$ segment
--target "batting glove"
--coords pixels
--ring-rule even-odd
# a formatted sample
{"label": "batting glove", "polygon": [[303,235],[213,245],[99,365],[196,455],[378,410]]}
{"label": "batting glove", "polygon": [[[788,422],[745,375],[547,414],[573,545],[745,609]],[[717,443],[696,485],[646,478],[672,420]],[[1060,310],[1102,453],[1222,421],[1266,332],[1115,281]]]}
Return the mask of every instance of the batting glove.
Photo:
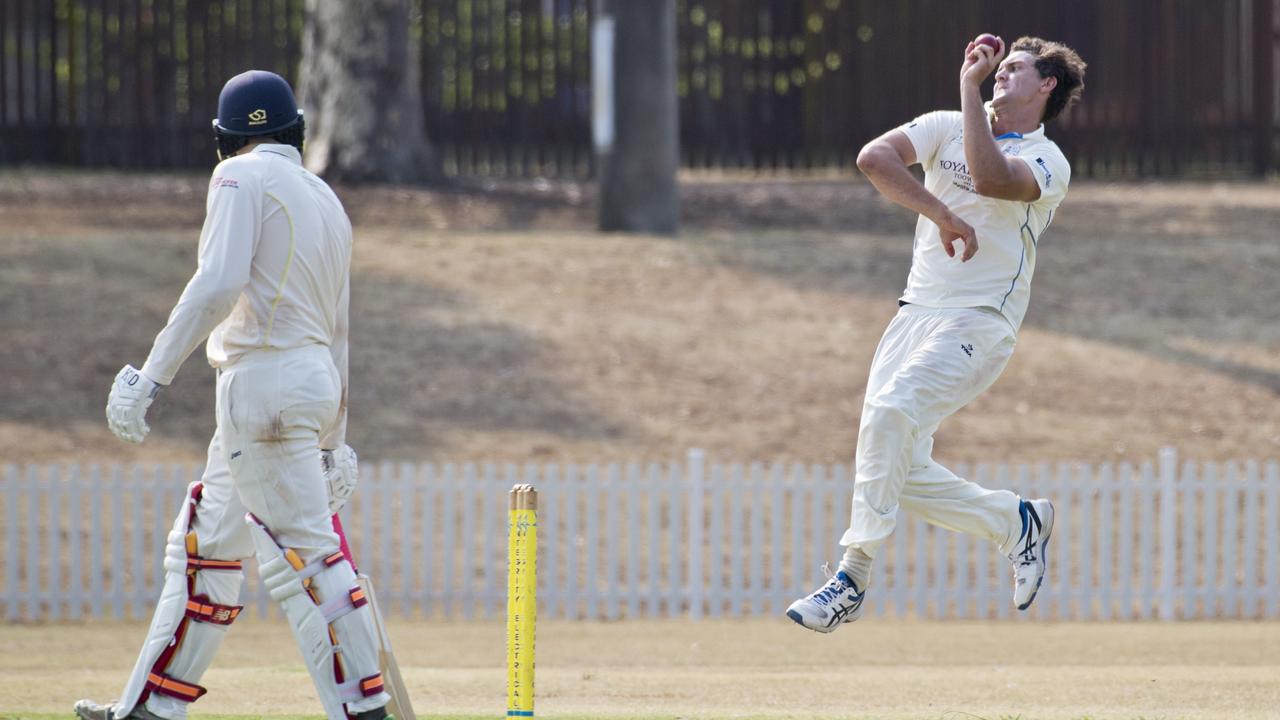
{"label": "batting glove", "polygon": [[352,495],[359,480],[358,459],[356,453],[350,446],[344,444],[335,450],[321,449],[322,469],[328,486],[329,514],[337,514]]}
{"label": "batting glove", "polygon": [[121,440],[132,443],[141,443],[150,430],[145,420],[145,414],[162,386],[152,381],[130,365],[125,365],[116,376],[110,392],[106,409],[106,416],[109,428]]}

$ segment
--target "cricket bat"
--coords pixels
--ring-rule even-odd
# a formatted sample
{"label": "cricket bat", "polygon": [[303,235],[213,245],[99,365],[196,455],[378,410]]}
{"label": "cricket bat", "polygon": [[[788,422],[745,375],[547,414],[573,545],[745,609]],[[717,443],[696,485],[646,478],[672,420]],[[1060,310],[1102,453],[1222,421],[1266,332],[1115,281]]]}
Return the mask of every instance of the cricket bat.
{"label": "cricket bat", "polygon": [[367,575],[360,573],[357,577],[357,581],[369,600],[378,634],[380,647],[379,658],[385,689],[391,697],[387,707],[388,712],[398,720],[417,720],[409,696],[394,655],[389,637],[384,625],[371,580]]}
{"label": "cricket bat", "polygon": [[[397,720],[416,720],[411,701],[394,655],[389,637],[384,624],[371,579],[357,570],[357,582],[367,597],[373,616],[379,644],[379,662],[385,690],[391,698],[387,706],[387,711]],[[354,569],[357,568],[346,540],[339,517],[336,513],[332,518],[333,528],[340,538],[342,551]]]}

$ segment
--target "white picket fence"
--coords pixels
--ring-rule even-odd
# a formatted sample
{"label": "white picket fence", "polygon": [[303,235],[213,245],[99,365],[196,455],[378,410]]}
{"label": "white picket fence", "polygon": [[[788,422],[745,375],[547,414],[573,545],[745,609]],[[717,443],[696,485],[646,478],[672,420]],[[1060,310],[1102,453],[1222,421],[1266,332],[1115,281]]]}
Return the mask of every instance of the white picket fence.
{"label": "white picket fence", "polygon": [[[680,463],[518,466],[382,464],[364,467],[364,480],[343,517],[358,564],[375,579],[384,612],[432,617],[501,618],[505,602],[507,491],[518,482],[539,487],[539,598],[542,617],[595,618],[774,615],[822,581],[821,562],[838,559],[837,540],[847,523],[852,479],[847,466],[711,463],[695,450]],[[1168,450],[1155,463],[1090,466],[1073,464],[955,468],[981,484],[1054,499],[1058,511],[1047,579],[1032,610],[1021,614],[1010,607],[1010,567],[990,543],[929,526],[906,513],[876,567],[866,612],[897,617],[1091,619],[1275,618],[1280,615],[1280,468],[1276,462],[1182,463]],[[161,548],[187,484],[199,476],[199,467],[7,466],[0,482],[0,517],[4,520],[0,604],[8,621],[148,616],[162,580]],[[272,608],[249,563],[243,601],[265,616]]]}

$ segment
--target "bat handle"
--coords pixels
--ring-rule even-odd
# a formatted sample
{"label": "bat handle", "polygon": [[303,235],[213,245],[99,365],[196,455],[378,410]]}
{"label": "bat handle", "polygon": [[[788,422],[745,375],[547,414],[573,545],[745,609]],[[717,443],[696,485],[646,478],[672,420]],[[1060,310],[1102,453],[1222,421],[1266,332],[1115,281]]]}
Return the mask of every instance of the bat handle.
{"label": "bat handle", "polygon": [[332,526],[340,541],[340,550],[355,571],[358,575],[359,571],[355,563],[354,558],[349,546],[339,515],[335,513],[332,516]]}

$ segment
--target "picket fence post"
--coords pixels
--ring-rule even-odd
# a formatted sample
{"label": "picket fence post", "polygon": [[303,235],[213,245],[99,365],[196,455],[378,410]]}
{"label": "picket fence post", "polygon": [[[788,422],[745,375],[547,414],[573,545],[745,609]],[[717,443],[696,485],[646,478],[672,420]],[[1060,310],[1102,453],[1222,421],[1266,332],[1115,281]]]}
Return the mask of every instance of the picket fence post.
{"label": "picket fence post", "polygon": [[705,453],[699,449],[690,449],[687,454],[686,479],[688,490],[688,563],[687,592],[689,600],[688,615],[691,620],[700,620],[703,615],[703,595],[704,591],[703,570],[704,498]]}

